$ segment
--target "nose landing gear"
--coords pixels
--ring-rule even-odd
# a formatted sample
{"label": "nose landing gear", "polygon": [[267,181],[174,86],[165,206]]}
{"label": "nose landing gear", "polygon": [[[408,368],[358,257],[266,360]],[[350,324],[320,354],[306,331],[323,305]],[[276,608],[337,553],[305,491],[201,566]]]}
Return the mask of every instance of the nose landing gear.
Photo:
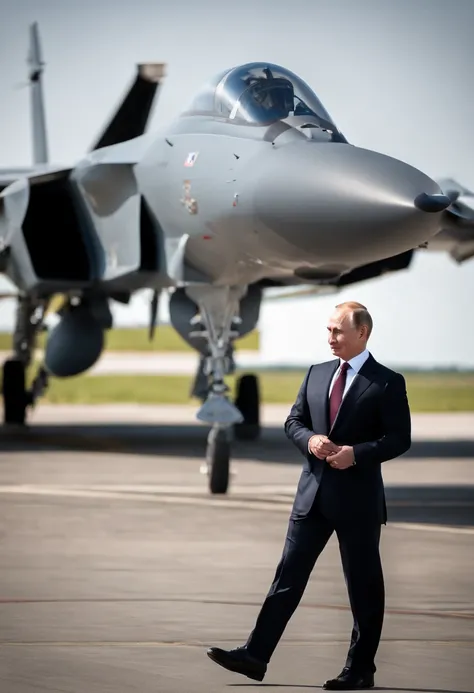
{"label": "nose landing gear", "polygon": [[203,329],[190,335],[205,338],[208,344],[209,354],[204,360],[203,371],[208,380],[207,396],[197,414],[198,419],[211,425],[207,441],[206,458],[206,469],[208,476],[209,489],[212,494],[225,494],[229,486],[232,432],[240,440],[254,440],[260,433],[258,381],[254,375],[243,376],[239,379],[235,404],[228,399],[229,388],[224,381],[225,376],[229,374],[233,365],[229,350],[230,341],[239,334],[231,329],[234,324],[239,321],[239,309],[240,301],[245,292],[245,287],[220,287],[203,285],[186,287],[186,292],[199,308],[199,317],[195,322],[201,323]]}

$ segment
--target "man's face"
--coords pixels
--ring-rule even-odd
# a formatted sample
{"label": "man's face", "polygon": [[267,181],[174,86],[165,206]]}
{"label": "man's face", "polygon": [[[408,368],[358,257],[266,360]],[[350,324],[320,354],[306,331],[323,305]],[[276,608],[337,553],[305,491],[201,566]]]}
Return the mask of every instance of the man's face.
{"label": "man's face", "polygon": [[366,348],[367,338],[367,329],[365,326],[357,329],[353,326],[350,312],[341,310],[334,313],[329,320],[327,328],[328,332],[328,343],[334,355],[345,361],[349,360],[360,353]]}

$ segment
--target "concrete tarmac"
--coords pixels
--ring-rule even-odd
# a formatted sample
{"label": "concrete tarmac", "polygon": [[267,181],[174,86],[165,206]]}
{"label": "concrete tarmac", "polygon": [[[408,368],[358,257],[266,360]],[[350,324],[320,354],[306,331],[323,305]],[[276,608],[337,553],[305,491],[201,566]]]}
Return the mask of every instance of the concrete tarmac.
{"label": "concrete tarmac", "polygon": [[[192,410],[155,408],[39,407],[27,431],[3,430],[0,435],[0,693],[37,693],[41,691],[68,693],[207,693],[256,688],[261,685],[213,665],[204,652],[209,645],[235,646],[245,641],[270,583],[281,552],[291,502],[300,469],[300,458],[281,432],[282,409],[264,409],[265,428],[260,443],[236,443],[231,489],[226,497],[209,497],[206,476],[200,472],[207,429],[194,423]],[[379,690],[427,693],[461,693],[474,690],[474,429],[471,415],[447,416],[414,417],[414,446],[406,456],[383,464],[388,500],[389,524],[383,528],[382,547],[387,593],[387,612],[377,662],[376,686]],[[295,693],[302,689],[317,690],[325,679],[336,675],[343,665],[352,623],[336,540],[333,536],[317,564],[304,597],[272,659],[263,687]]]}

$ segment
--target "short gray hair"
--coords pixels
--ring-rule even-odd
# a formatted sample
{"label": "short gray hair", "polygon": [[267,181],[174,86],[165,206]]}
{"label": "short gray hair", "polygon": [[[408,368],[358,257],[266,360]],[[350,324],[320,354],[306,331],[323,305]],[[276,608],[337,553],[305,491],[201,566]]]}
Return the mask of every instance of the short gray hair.
{"label": "short gray hair", "polygon": [[370,336],[373,328],[373,321],[371,316],[366,307],[361,303],[353,301],[349,301],[336,305],[336,309],[341,310],[346,310],[350,311],[352,324],[357,329],[363,326],[367,326],[367,335]]}

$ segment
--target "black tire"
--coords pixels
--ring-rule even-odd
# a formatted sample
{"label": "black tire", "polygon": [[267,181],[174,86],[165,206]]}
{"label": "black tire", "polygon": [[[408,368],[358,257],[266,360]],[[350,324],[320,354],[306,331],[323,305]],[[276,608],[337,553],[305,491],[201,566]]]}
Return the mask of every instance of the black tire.
{"label": "black tire", "polygon": [[224,494],[228,491],[230,472],[230,442],[227,431],[223,429],[212,429],[209,434],[206,455],[209,472],[209,491],[213,494]]}
{"label": "black tire", "polygon": [[253,374],[247,374],[240,377],[237,383],[237,394],[235,404],[240,411],[245,420],[241,423],[235,424],[234,428],[235,438],[242,440],[255,440],[259,438],[261,430],[260,421],[260,397],[259,384],[257,376]]}
{"label": "black tire", "polygon": [[3,366],[3,378],[2,389],[4,409],[4,424],[11,424],[24,425],[26,420],[27,396],[25,385],[25,369],[24,365],[21,361],[14,359],[8,359]]}

